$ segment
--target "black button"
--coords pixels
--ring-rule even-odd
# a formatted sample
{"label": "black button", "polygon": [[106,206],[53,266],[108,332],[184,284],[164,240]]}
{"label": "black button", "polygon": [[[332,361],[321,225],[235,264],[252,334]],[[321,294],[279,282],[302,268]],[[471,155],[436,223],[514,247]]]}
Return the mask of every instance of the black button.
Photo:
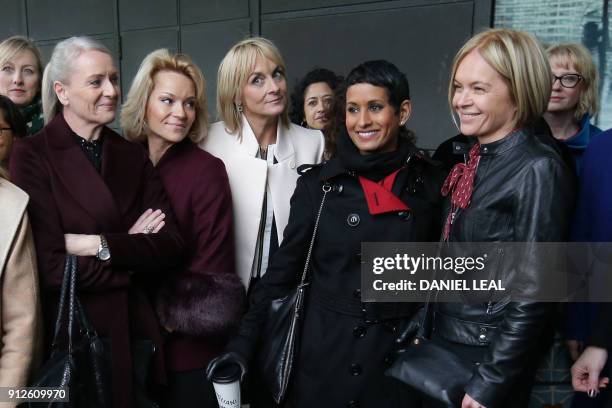
{"label": "black button", "polygon": [[359,376],[362,372],[362,368],[360,364],[353,363],[350,367],[350,373],[354,376]]}
{"label": "black button", "polygon": [[353,400],[352,400],[348,402],[347,405],[348,408],[359,408],[359,403],[357,401]]}
{"label": "black button", "polygon": [[343,189],[343,185],[341,184],[334,184],[332,187],[332,191],[338,194],[342,193]]}
{"label": "black button", "polygon": [[358,214],[354,213],[352,213],[348,215],[347,220],[347,224],[352,227],[354,227],[358,226],[360,222],[360,218]]}
{"label": "black button", "polygon": [[393,363],[393,357],[388,355],[384,357],[384,364],[386,367],[390,367]]}
{"label": "black button", "polygon": [[353,291],[353,297],[357,299],[361,299],[361,289],[358,288]]}
{"label": "black button", "polygon": [[354,337],[359,339],[364,338],[367,332],[367,328],[363,326],[355,326],[353,329],[353,333]]}

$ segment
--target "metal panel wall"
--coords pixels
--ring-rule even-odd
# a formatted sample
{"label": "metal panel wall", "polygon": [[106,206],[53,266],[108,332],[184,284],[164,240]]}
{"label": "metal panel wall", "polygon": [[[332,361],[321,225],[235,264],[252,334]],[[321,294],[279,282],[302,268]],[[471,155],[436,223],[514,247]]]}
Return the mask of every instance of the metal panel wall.
{"label": "metal panel wall", "polygon": [[118,59],[124,96],[143,57],[152,50],[163,47],[188,53],[202,69],[206,77],[210,111],[213,117],[215,112],[216,72],[221,59],[232,44],[249,35],[264,35],[273,40],[279,47],[287,62],[290,86],[313,66],[327,67],[345,75],[350,68],[364,60],[384,58],[396,63],[408,76],[411,86],[414,108],[411,127],[416,131],[421,147],[432,148],[454,133],[445,97],[449,66],[456,51],[463,41],[481,27],[491,25],[493,0],[181,0],[0,0],[6,23],[0,29],[3,38],[15,34],[29,35],[39,43],[45,56],[49,56],[56,42],[71,35],[91,35],[102,40]]}

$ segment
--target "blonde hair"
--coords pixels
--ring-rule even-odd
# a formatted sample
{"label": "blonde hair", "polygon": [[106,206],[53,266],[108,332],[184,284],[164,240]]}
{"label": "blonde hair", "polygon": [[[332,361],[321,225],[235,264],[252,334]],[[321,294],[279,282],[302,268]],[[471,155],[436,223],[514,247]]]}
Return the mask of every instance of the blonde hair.
{"label": "blonde hair", "polygon": [[513,127],[519,127],[536,122],[546,111],[552,88],[552,73],[543,48],[533,36],[525,32],[509,29],[489,29],[472,37],[458,52],[454,59],[451,72],[451,80],[449,85],[448,98],[452,110],[452,101],[455,91],[454,79],[459,65],[470,52],[477,50],[482,57],[504,80],[508,86],[511,98],[517,110],[514,118]]}
{"label": "blonde hair", "polygon": [[561,43],[549,46],[546,51],[551,65],[557,64],[569,70],[574,69],[583,77],[584,88],[580,95],[579,101],[574,113],[575,120],[579,122],[586,113],[591,117],[595,116],[599,110],[598,85],[598,74],[597,69],[589,51],[581,44],[573,43]]}
{"label": "blonde hair", "polygon": [[52,55],[44,71],[42,82],[42,103],[44,120],[45,124],[49,123],[62,109],[62,105],[59,101],[55,92],[54,83],[57,81],[68,85],[74,66],[74,61],[83,53],[92,50],[100,51],[107,54],[112,57],[110,51],[101,43],[89,37],[82,36],[80,37],[72,37],[58,43],[55,47]]}
{"label": "blonde hair", "polygon": [[190,129],[188,136],[193,142],[197,143],[205,138],[207,134],[208,120],[205,90],[205,80],[201,71],[188,55],[182,54],[173,54],[167,49],[159,49],[148,54],[142,62],[130,88],[126,101],[122,107],[120,123],[125,137],[130,140],[139,141],[146,140],[145,124],[146,110],[149,98],[154,88],[154,76],[161,71],[175,72],[184,75],[192,80],[196,93],[196,118]]}
{"label": "blonde hair", "polygon": [[[30,51],[34,56],[36,60],[36,66],[40,77],[42,77],[43,71],[42,57],[40,50],[33,40],[23,36],[13,36],[8,38],[0,43],[0,66],[2,66],[6,63],[14,59],[16,56],[25,51]],[[37,94],[38,96],[40,93],[41,82],[39,78],[39,87]]]}
{"label": "blonde hair", "polygon": [[[219,118],[224,122],[227,130],[233,134],[241,134],[242,128],[242,119],[236,103],[242,96],[242,91],[254,69],[257,58],[266,58],[274,62],[285,74],[286,70],[284,61],[277,47],[270,41],[260,36],[243,40],[234,45],[223,58],[218,70],[217,81],[217,109]],[[289,127],[288,105],[286,101],[285,107],[280,116],[281,122],[285,127]]]}

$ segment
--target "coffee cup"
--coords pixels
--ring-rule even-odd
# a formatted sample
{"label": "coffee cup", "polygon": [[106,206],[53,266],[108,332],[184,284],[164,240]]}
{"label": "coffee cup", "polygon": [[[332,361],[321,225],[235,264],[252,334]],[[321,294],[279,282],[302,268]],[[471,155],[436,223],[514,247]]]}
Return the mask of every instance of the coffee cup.
{"label": "coffee cup", "polygon": [[221,365],[215,369],[211,380],[212,380],[218,403],[220,408],[240,408],[241,404],[240,383],[241,369],[239,365],[235,363],[227,363],[222,365]]}

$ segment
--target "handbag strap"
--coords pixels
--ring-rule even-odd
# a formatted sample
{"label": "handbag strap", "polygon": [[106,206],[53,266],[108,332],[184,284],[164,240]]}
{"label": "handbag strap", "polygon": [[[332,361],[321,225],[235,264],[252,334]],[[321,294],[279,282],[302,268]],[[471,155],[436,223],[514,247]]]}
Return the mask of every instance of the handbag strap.
{"label": "handbag strap", "polygon": [[54,334],[52,344],[52,350],[57,347],[59,339],[59,333],[65,317],[66,310],[66,306],[69,301],[70,294],[69,290],[69,286],[72,274],[71,269],[75,262],[73,255],[67,255],[66,258],[59,298],[58,310],[54,330]]}
{"label": "handbag strap", "polygon": [[317,214],[309,247],[305,263],[303,272],[300,283],[300,287],[304,285],[307,277],[307,273],[310,262],[312,250],[314,245],[316,235],[322,211],[326,197],[327,193],[331,190],[331,186],[329,183],[325,182],[322,187],[323,194],[319,209]]}
{"label": "handbag strap", "polygon": [[[423,316],[418,328],[417,332],[417,336],[423,338],[428,338],[431,331],[429,326],[432,322],[432,313],[433,313],[431,300],[432,294],[434,291],[433,289],[429,289],[424,307],[424,311]],[[438,247],[437,246],[436,256],[440,257],[442,250],[442,246],[448,244],[448,241],[445,240],[442,234],[439,240]],[[437,275],[435,269],[433,275],[433,280],[435,280]],[[437,296],[439,290],[435,290],[436,296]]]}

